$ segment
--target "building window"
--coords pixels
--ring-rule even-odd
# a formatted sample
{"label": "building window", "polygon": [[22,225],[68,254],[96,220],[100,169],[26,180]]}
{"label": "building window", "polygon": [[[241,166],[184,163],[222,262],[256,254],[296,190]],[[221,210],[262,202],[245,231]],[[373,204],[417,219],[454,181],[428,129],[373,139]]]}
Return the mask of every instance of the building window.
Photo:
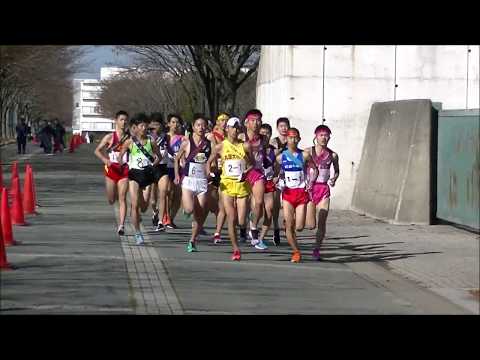
{"label": "building window", "polygon": [[77,101],[76,103],[76,107],[78,108],[79,107],[79,103]]}

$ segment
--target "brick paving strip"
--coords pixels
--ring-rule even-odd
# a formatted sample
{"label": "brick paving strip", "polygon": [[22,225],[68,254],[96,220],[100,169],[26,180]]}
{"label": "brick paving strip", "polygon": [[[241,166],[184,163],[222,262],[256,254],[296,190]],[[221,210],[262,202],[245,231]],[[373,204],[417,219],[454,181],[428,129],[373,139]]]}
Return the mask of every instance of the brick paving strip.
{"label": "brick paving strip", "polygon": [[[136,305],[135,310],[136,314],[180,315],[184,313],[182,307],[173,287],[165,265],[158,254],[159,249],[155,249],[149,236],[141,224],[141,229],[144,235],[146,245],[140,246],[135,245],[134,235],[134,227],[130,224],[126,224],[125,229],[128,235],[120,236],[122,248],[125,259],[132,290]],[[115,218],[118,219],[119,210],[118,203],[115,207]]]}

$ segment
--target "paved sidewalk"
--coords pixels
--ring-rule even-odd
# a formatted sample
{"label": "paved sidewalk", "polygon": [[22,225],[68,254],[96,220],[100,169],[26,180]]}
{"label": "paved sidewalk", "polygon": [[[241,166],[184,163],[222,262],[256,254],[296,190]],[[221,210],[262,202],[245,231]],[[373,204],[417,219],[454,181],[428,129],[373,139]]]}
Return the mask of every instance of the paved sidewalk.
{"label": "paved sidewalk", "polygon": [[480,302],[470,292],[479,289],[479,266],[480,260],[479,235],[447,225],[420,226],[416,225],[393,225],[360,215],[351,211],[332,211],[328,219],[327,232],[327,238],[330,245],[325,255],[328,261],[381,261],[386,267],[403,276],[408,278],[466,308],[476,314],[480,314]]}
{"label": "paved sidewalk", "polygon": [[[186,253],[185,248],[192,223],[180,214],[176,221],[180,229],[159,234],[151,230],[150,210],[142,218],[147,242],[143,247],[134,246],[131,226],[127,225],[127,236],[116,236],[115,209],[106,203],[101,166],[93,156],[93,145],[84,144],[75,153],[50,156],[39,154],[32,155],[41,215],[26,218],[30,226],[14,228],[14,235],[23,245],[7,248],[8,260],[19,268],[13,271],[0,273],[0,314],[467,314],[478,313],[479,304],[468,291],[478,288],[479,241],[477,235],[449,226],[397,226],[384,223],[347,211],[332,211],[329,218],[323,262],[314,262],[310,254],[314,233],[306,231],[299,235],[300,245],[306,255],[303,264],[289,263],[290,251],[283,236],[281,247],[271,246],[265,253],[243,244],[242,261],[238,263],[230,262],[231,249],[228,240],[214,246],[208,237],[200,237],[199,253]],[[3,163],[9,162],[17,154],[1,151]],[[10,166],[3,166],[5,183],[9,184]],[[212,233],[214,220],[210,214],[205,228]]]}

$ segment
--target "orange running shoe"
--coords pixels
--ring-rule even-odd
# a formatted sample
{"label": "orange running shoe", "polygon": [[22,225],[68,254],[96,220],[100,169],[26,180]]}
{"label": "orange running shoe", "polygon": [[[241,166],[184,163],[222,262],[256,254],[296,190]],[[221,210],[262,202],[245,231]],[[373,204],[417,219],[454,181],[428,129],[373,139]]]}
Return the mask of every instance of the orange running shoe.
{"label": "orange running shoe", "polygon": [[162,222],[164,225],[168,223],[169,217],[168,217],[166,212],[165,211],[162,219]]}
{"label": "orange running shoe", "polygon": [[291,258],[291,262],[296,263],[302,262],[301,261],[301,254],[299,250],[295,250],[297,251],[294,251]]}
{"label": "orange running shoe", "polygon": [[241,259],[241,255],[239,250],[235,250],[231,258],[232,261],[240,261]]}

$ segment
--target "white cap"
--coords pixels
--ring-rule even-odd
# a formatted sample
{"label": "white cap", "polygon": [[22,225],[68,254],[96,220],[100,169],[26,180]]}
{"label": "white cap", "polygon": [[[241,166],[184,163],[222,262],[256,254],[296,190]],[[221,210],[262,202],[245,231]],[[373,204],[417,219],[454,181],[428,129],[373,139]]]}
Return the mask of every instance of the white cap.
{"label": "white cap", "polygon": [[240,125],[240,119],[236,117],[233,117],[231,118],[227,121],[226,126],[232,127],[236,126],[236,124]]}

